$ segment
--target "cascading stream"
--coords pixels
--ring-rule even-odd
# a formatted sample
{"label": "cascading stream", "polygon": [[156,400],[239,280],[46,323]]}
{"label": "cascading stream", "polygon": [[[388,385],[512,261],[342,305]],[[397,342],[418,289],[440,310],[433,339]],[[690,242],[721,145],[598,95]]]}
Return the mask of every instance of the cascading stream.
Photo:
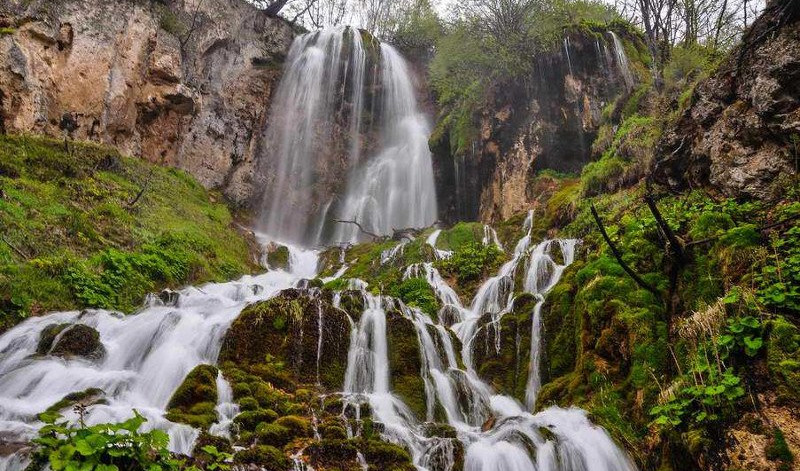
{"label": "cascading stream", "polygon": [[[446,318],[443,313],[456,311],[458,319],[451,327],[463,344],[462,357],[465,368],[459,368],[455,350],[448,326],[436,322],[418,309],[409,307],[396,300],[372,295],[367,291],[365,282],[350,283],[361,288],[367,307],[358,324],[354,323],[344,390],[345,396],[355,405],[366,397],[372,409],[374,419],[386,425],[383,437],[410,449],[417,469],[450,471],[455,463],[455,442],[451,439],[426,436],[425,426],[391,390],[388,372],[389,359],[386,326],[389,313],[398,313],[413,323],[419,344],[426,401],[426,421],[433,421],[435,407],[441,406],[448,424],[457,430],[458,440],[465,449],[465,471],[632,471],[636,469],[624,451],[616,446],[606,432],[589,421],[584,411],[574,408],[551,407],[533,414],[539,385],[540,313],[547,292],[557,284],[565,268],[573,262],[577,240],[546,240],[531,248],[530,243],[533,213],[529,213],[524,225],[525,236],[518,242],[511,260],[480,287],[470,308],[464,308],[455,292],[443,280],[431,263],[416,264],[406,268],[405,277],[425,277],[443,304],[439,318]],[[512,293],[516,274],[523,276],[524,291],[539,297],[533,312],[531,355],[525,407],[511,397],[498,394],[479,378],[472,365],[471,353],[473,340],[479,331],[478,321],[484,313],[492,314],[491,324],[498,326],[503,315],[511,310],[514,298]],[[427,240],[435,248],[438,231]]]}
{"label": "cascading stream", "polygon": [[[191,427],[170,422],[163,417],[170,397],[191,370],[199,364],[216,362],[223,336],[231,323],[248,303],[267,299],[307,278],[316,276],[317,253],[290,247],[291,271],[272,271],[256,276],[246,276],[237,281],[186,288],[177,293],[177,301],[166,305],[155,296],[139,313],[127,316],[103,310],[61,312],[29,319],[0,336],[0,432],[21,439],[33,438],[43,423],[37,421],[37,415],[69,394],[95,388],[103,390],[107,403],[90,406],[87,416],[87,423],[121,422],[131,417],[134,408],[147,418],[146,427],[163,429],[170,435],[170,450],[189,455],[199,432]],[[37,356],[36,351],[42,331],[48,326],[66,323],[87,325],[97,330],[105,350],[103,358],[95,361],[78,358],[64,359],[52,356]],[[224,437],[236,411],[229,385],[221,376],[217,382],[219,393],[218,420],[211,431]],[[23,469],[16,460],[22,459],[13,455],[0,463],[0,469]],[[69,412],[65,418],[75,421],[76,416]]]}

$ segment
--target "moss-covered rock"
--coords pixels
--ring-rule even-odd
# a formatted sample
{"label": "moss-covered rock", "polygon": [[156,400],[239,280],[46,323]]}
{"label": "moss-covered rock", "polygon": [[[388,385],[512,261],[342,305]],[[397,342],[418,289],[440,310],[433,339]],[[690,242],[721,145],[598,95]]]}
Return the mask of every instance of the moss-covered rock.
{"label": "moss-covered rock", "polygon": [[360,443],[359,446],[369,466],[370,470],[412,471],[416,469],[413,464],[409,452],[397,445],[385,442],[374,440],[365,440]]}
{"label": "moss-covered rock", "polygon": [[291,465],[290,461],[284,453],[275,447],[267,445],[257,445],[250,448],[240,451],[235,454],[233,459],[234,465],[243,466],[255,465],[260,469],[267,471],[285,471],[290,469]]}
{"label": "moss-covered rock", "polygon": [[270,269],[288,270],[290,261],[290,255],[289,250],[286,246],[280,245],[275,245],[268,248],[266,256],[267,264]]}
{"label": "moss-covered rock", "polygon": [[183,423],[206,430],[217,418],[215,408],[218,398],[216,383],[218,372],[217,368],[211,365],[198,365],[189,373],[184,381],[173,394],[168,404],[166,418],[171,421]]}
{"label": "moss-covered rock", "polygon": [[417,333],[411,320],[404,317],[400,312],[393,310],[387,313],[386,325],[389,359],[390,381],[392,391],[400,397],[419,418],[424,418],[427,410],[423,378],[420,377],[421,365],[421,360]]}
{"label": "moss-covered rock", "polygon": [[479,329],[472,346],[474,367],[481,378],[490,383],[498,392],[512,396],[522,401],[525,397],[525,390],[527,383],[531,341],[532,313],[537,300],[532,295],[524,294],[516,297],[511,311],[503,316],[498,324],[494,323],[491,315],[486,314],[478,321]]}
{"label": "moss-covered rock", "polygon": [[73,407],[78,404],[86,406],[105,403],[104,394],[105,394],[100,388],[90,388],[83,391],[68,394],[59,401],[48,408],[45,412],[60,412]]}
{"label": "moss-covered rock", "polygon": [[82,324],[54,324],[46,327],[42,332],[36,353],[47,354],[66,358],[75,357],[81,357],[94,360],[100,359],[105,353],[105,349],[102,344],[99,333],[95,328]]}
{"label": "moss-covered rock", "polygon": [[313,443],[306,448],[305,453],[309,458],[312,466],[316,469],[334,469],[347,470],[351,469],[355,470],[360,468],[357,458],[358,449],[354,440],[336,439],[324,439]]}
{"label": "moss-covered rock", "polygon": [[[300,383],[313,384],[317,382],[329,390],[341,390],[346,368],[349,343],[350,324],[345,312],[334,307],[322,297],[312,295],[309,291],[289,289],[272,299],[248,306],[234,322],[224,337],[220,355],[220,362],[228,361],[238,365],[257,366],[265,363],[268,357],[283,365],[294,381]],[[324,338],[319,341],[320,329]]]}

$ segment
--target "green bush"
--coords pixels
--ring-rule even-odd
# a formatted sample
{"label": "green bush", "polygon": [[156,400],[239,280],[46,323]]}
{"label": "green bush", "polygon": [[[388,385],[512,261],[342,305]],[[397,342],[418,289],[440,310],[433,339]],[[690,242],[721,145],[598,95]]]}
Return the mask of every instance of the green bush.
{"label": "green bush", "polygon": [[439,308],[438,300],[432,288],[424,278],[408,278],[400,284],[393,287],[391,295],[400,299],[405,303],[410,306],[416,307],[430,316],[430,317],[435,318]]}
{"label": "green bush", "polygon": [[46,464],[54,471],[92,469],[98,471],[112,471],[121,469],[180,470],[182,463],[172,457],[167,449],[169,438],[165,432],[158,430],[139,432],[140,427],[147,421],[135,410],[134,417],[120,424],[101,424],[92,426],[70,425],[65,421],[61,421],[59,415],[54,413],[41,414],[40,418],[46,425],[39,430],[39,436],[34,441],[36,447],[30,469],[44,469]]}

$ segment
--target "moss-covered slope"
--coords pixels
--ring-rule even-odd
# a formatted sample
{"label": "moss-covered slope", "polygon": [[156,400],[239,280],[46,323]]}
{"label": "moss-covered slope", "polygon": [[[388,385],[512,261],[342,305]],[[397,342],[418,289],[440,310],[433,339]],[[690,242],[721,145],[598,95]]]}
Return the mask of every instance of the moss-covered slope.
{"label": "moss-covered slope", "polygon": [[8,328],[26,316],[61,309],[96,307],[130,311],[140,304],[147,293],[163,288],[208,281],[226,281],[255,269],[246,238],[234,228],[230,210],[183,171],[150,165],[138,159],[128,158],[109,148],[91,144],[62,142],[37,137],[0,135],[0,330]]}

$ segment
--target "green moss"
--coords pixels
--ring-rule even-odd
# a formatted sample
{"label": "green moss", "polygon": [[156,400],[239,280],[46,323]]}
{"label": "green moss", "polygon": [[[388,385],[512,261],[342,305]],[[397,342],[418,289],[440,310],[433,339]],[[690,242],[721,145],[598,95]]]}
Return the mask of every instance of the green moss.
{"label": "green moss", "polygon": [[256,433],[259,443],[281,448],[289,442],[291,438],[290,430],[288,428],[278,424],[260,423],[256,429]]}
{"label": "green moss", "polygon": [[273,250],[269,251],[267,255],[267,261],[270,268],[274,269],[278,269],[285,270],[289,268],[289,249],[285,246],[280,245]]}
{"label": "green moss", "polygon": [[[251,262],[247,241],[233,226],[230,211],[224,205],[211,202],[209,193],[187,174],[179,170],[156,167],[141,160],[123,157],[110,148],[87,143],[71,143],[69,153],[60,141],[27,136],[0,136],[0,185],[5,196],[0,201],[0,226],[4,241],[0,243],[0,330],[8,328],[26,316],[56,310],[96,307],[130,312],[140,305],[146,294],[165,288],[212,281],[225,281],[258,268]],[[135,205],[130,205],[146,181],[151,182]]]}
{"label": "green moss", "polygon": [[786,402],[793,403],[800,400],[800,330],[792,323],[782,317],[778,317],[767,324],[768,335],[767,344],[767,363],[771,377],[777,386],[776,391],[781,399]]}
{"label": "green moss", "polygon": [[59,412],[72,407],[79,403],[86,406],[96,404],[100,404],[106,402],[103,398],[105,392],[98,388],[89,388],[85,390],[68,394],[59,401],[48,408],[45,412]]}
{"label": "green moss", "polygon": [[421,369],[421,361],[417,334],[411,321],[396,312],[389,312],[387,316],[387,324],[386,328],[389,354],[389,369],[391,384],[391,390],[403,400],[420,420],[426,416],[426,398],[424,388],[424,383],[419,373]]}
{"label": "green moss", "polygon": [[423,278],[408,278],[391,290],[391,295],[400,299],[409,306],[417,307],[433,319],[435,319],[439,309],[439,303],[435,293],[427,281]]}
{"label": "green moss", "polygon": [[777,427],[773,431],[773,435],[766,449],[766,456],[768,460],[782,462],[782,469],[790,469],[791,463],[794,463],[794,457],[786,442],[783,432]]}
{"label": "green moss", "polygon": [[234,456],[233,461],[235,465],[255,465],[266,471],[285,471],[290,469],[290,460],[280,450],[272,446],[266,445],[257,445],[248,449],[237,452]]}
{"label": "green moss", "polygon": [[10,27],[0,27],[0,36],[7,35],[11,35],[15,33],[17,29]]}
{"label": "green moss", "polygon": [[[349,345],[350,324],[346,312],[335,308],[326,300],[314,298],[299,290],[286,290],[277,297],[246,307],[224,336],[220,356],[220,362],[230,362],[239,366],[282,389],[293,390],[298,382],[312,384],[318,381],[329,390],[339,390],[343,383]],[[322,311],[322,342],[318,341],[320,311]],[[252,391],[252,396],[259,399],[256,391]],[[320,361],[318,370],[317,365],[318,353]],[[317,352],[320,345],[323,351]]]}
{"label": "green moss", "polygon": [[168,404],[166,418],[174,422],[185,423],[199,428],[206,429],[217,420],[215,409],[218,397],[216,382],[218,372],[217,368],[211,365],[198,365],[189,373],[184,381],[173,394]]}

